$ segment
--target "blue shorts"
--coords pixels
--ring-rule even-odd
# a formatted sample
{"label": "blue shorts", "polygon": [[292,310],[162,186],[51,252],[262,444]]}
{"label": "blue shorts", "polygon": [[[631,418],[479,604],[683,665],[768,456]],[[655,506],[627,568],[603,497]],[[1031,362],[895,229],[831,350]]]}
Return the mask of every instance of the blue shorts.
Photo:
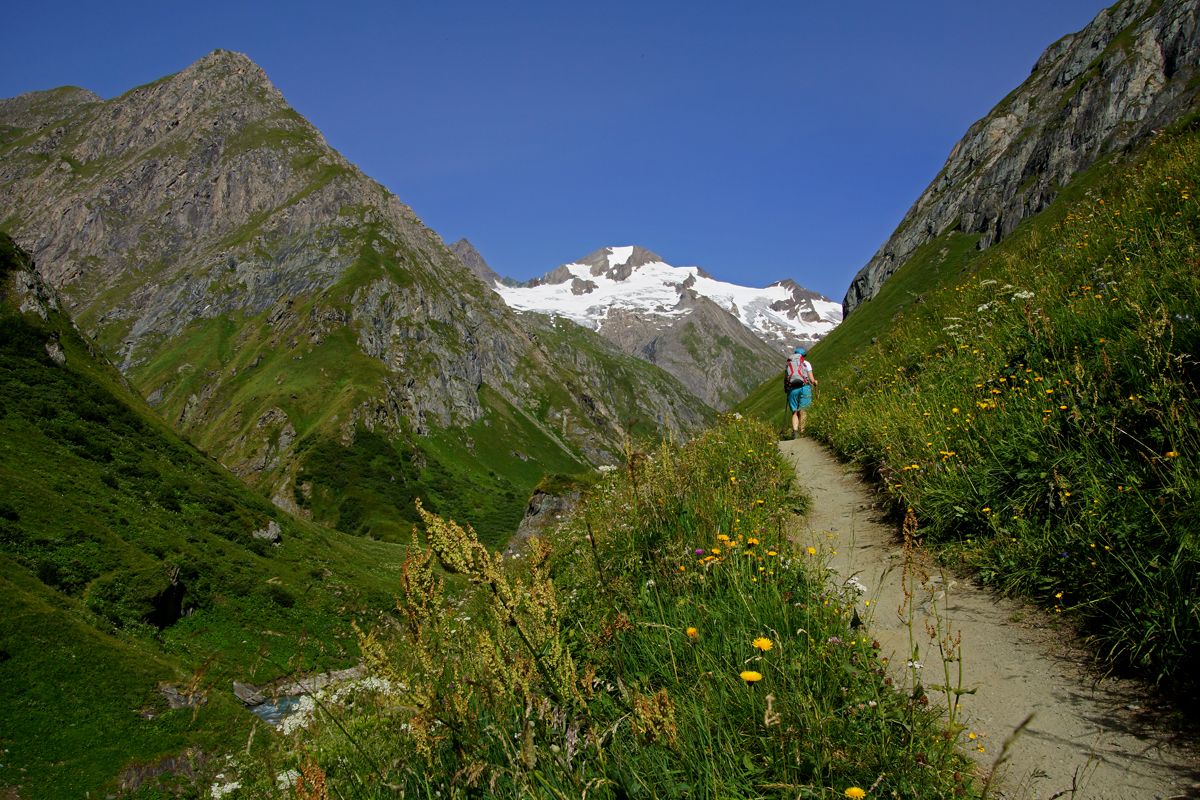
{"label": "blue shorts", "polygon": [[794,412],[810,407],[812,403],[812,389],[811,385],[804,385],[799,387],[788,390],[787,398],[790,410]]}

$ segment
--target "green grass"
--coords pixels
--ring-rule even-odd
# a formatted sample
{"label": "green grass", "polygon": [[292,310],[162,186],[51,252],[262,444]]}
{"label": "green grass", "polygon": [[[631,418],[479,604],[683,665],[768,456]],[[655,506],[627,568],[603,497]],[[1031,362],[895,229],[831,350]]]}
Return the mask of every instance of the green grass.
{"label": "green grass", "polygon": [[502,396],[485,386],[480,391],[486,415],[465,429],[433,432],[429,437],[386,437],[360,428],[349,445],[319,435],[303,442],[296,448],[302,465],[295,480],[297,503],[341,531],[397,542],[409,542],[413,526],[419,522],[414,502],[419,498],[438,513],[473,527],[490,547],[502,548],[522,519],[530,494],[548,474],[578,475],[591,470],[579,457],[561,447],[528,417],[505,402]]}
{"label": "green grass", "polygon": [[[1191,665],[1200,653],[1200,458],[1199,372],[1194,354],[1200,351],[1200,210],[1194,193],[1200,178],[1200,138],[1194,121],[1183,121],[1129,163],[1103,162],[1075,179],[1048,210],[1026,221],[1006,240],[941,272],[912,261],[813,351],[822,390],[810,423],[817,436],[879,478],[897,508],[913,507],[927,538],[994,587],[1031,598],[1081,625],[1105,664],[1129,668],[1186,696],[1197,683]],[[779,420],[767,386],[747,409]]]}
{"label": "green grass", "polygon": [[[348,621],[386,605],[403,553],[394,546],[355,539],[288,517],[173,434],[91,350],[59,313],[46,320],[16,312],[7,298],[0,298],[0,594],[6,612],[0,626],[0,739],[8,750],[0,768],[0,786],[12,786],[23,796],[72,798],[107,790],[121,769],[197,747],[212,755],[243,743],[252,718],[231,699],[229,681],[263,682],[288,672],[348,665],[358,659],[357,642],[346,632]],[[201,708],[168,711],[156,684],[195,685],[208,699]],[[0,287],[12,287],[11,272],[28,263],[8,238],[0,236]],[[284,539],[278,548],[251,535],[274,519]],[[58,341],[67,363],[59,367],[46,353],[46,342]]]}
{"label": "green grass", "polygon": [[757,422],[728,420],[682,448],[632,454],[627,467],[593,488],[569,525],[531,542],[522,559],[497,560],[467,531],[433,515],[425,516],[422,543],[407,562],[395,622],[361,634],[367,661],[394,692],[359,691],[351,708],[328,704],[308,732],[262,761],[241,758],[237,769],[246,797],[272,796],[271,774],[292,767],[337,797],[580,797],[841,797],[848,787],[872,788],[872,796],[927,797],[971,796],[970,769],[956,748],[960,731],[945,728],[934,710],[893,690],[868,634],[854,625],[857,598],[828,588],[820,560],[790,547],[787,520],[808,502],[792,487],[793,471],[778,453],[771,432]]}

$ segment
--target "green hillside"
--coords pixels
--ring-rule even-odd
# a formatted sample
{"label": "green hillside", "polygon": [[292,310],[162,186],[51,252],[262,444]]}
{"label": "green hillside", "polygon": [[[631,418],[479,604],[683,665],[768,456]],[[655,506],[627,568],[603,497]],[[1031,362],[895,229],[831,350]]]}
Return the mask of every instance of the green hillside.
{"label": "green hillside", "polygon": [[[998,245],[977,253],[972,238],[950,231],[925,246],[811,354],[821,383],[809,430],[879,479],[896,508],[913,507],[925,537],[993,586],[1034,600],[1084,626],[1105,663],[1130,667],[1149,679],[1180,687],[1197,683],[1190,665],[1200,653],[1200,375],[1200,208],[1195,193],[1200,177],[1200,126],[1195,115],[1160,135],[1130,161],[1103,161],[1069,183],[1051,206]],[[774,380],[740,407],[783,428],[782,396]]]}
{"label": "green hillside", "polygon": [[[275,775],[291,769],[297,797],[552,798],[979,797],[972,770],[958,748],[973,735],[931,703],[915,672],[896,679],[859,620],[871,603],[850,589],[831,588],[821,554],[787,542],[789,522],[808,502],[794,488],[794,470],[774,445],[772,432],[756,421],[728,418],[680,448],[664,444],[652,453],[634,453],[626,466],[589,491],[568,523],[530,541],[521,558],[499,559],[463,528],[426,512],[423,540],[406,563],[396,624],[362,629],[362,650],[376,680],[318,708],[303,729],[272,753],[232,759],[224,776],[247,798],[278,797]],[[448,572],[458,580],[451,591],[443,579]]]}
{"label": "green hillside", "polygon": [[[209,758],[245,742],[253,717],[232,697],[230,680],[261,683],[288,673],[356,663],[358,651],[346,628],[364,609],[387,608],[402,555],[396,547],[349,537],[287,516],[171,432],[92,350],[61,313],[30,300],[28,259],[0,233],[0,598],[6,613],[0,616],[0,732],[0,787],[11,787],[20,797],[77,798],[111,789],[119,773],[146,768],[191,746]],[[167,684],[204,703],[172,710],[158,685]],[[279,545],[252,535],[278,524]]]}

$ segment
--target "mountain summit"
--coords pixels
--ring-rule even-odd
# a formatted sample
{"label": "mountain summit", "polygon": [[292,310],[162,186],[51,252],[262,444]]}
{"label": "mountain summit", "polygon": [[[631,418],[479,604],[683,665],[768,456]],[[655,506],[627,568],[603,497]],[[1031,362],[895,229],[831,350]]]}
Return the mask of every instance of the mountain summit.
{"label": "mountain summit", "polygon": [[499,539],[516,528],[532,486],[547,472],[577,472],[614,459],[635,425],[642,434],[688,433],[709,418],[711,411],[669,376],[623,354],[598,336],[515,314],[471,274],[409,207],[327,145],[321,133],[291,108],[259,67],[242,54],[216,50],[182,71],[105,101],[79,89],[58,89],[0,102],[0,207],[14,239],[32,253],[44,279],[63,294],[71,314],[165,419],[281,505],[353,532],[406,536],[414,495]]}
{"label": "mountain summit", "polygon": [[635,311],[668,319],[690,313],[686,298],[705,297],[729,313],[765,343],[781,352],[799,343],[810,344],[820,339],[842,319],[840,305],[788,279],[757,289],[717,280],[698,266],[674,267],[650,250],[636,245],[602,248],[574,262],[562,265],[542,277],[517,286],[493,286],[511,307],[567,317],[586,327],[601,331],[611,311]]}
{"label": "mountain summit", "polygon": [[821,338],[842,319],[839,304],[786,280],[759,290],[718,280],[697,266],[675,267],[647,248],[633,245],[603,248],[519,286],[493,281],[493,289],[514,309],[564,317],[597,332],[630,353],[663,367],[717,409],[736,401],[768,375],[780,369],[780,356],[796,344],[809,344]]}

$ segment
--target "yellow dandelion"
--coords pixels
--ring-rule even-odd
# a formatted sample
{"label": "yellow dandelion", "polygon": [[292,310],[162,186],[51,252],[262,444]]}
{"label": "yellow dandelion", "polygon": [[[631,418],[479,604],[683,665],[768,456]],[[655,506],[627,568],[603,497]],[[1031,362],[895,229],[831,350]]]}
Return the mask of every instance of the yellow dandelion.
{"label": "yellow dandelion", "polygon": [[759,538],[751,537],[747,539],[747,545],[755,545],[759,544]]}
{"label": "yellow dandelion", "polygon": [[1173,451],[1167,451],[1164,455],[1164,457],[1169,459],[1178,457],[1178,452],[1171,450]]}
{"label": "yellow dandelion", "polygon": [[768,556],[773,557],[777,555],[777,551],[771,550],[769,550],[767,554]]}
{"label": "yellow dandelion", "polygon": [[746,670],[740,673],[740,678],[748,684],[752,684],[761,680],[763,676],[758,671]]}
{"label": "yellow dandelion", "polygon": [[770,651],[773,647],[773,643],[769,638],[763,637],[757,637],[752,642],[753,647],[764,652]]}
{"label": "yellow dandelion", "polygon": [[729,541],[729,537],[725,534],[719,534],[716,538],[720,541],[724,542],[728,542]]}
{"label": "yellow dandelion", "polygon": [[686,630],[686,635],[690,638],[694,639],[698,639],[699,635],[699,630],[695,627],[688,627]]}
{"label": "yellow dandelion", "polygon": [[812,546],[807,546],[806,552],[811,556],[816,556],[817,552],[816,548]]}
{"label": "yellow dandelion", "polygon": [[848,798],[851,800],[863,800],[866,796],[866,791],[856,786],[848,787],[844,792],[844,797]]}

